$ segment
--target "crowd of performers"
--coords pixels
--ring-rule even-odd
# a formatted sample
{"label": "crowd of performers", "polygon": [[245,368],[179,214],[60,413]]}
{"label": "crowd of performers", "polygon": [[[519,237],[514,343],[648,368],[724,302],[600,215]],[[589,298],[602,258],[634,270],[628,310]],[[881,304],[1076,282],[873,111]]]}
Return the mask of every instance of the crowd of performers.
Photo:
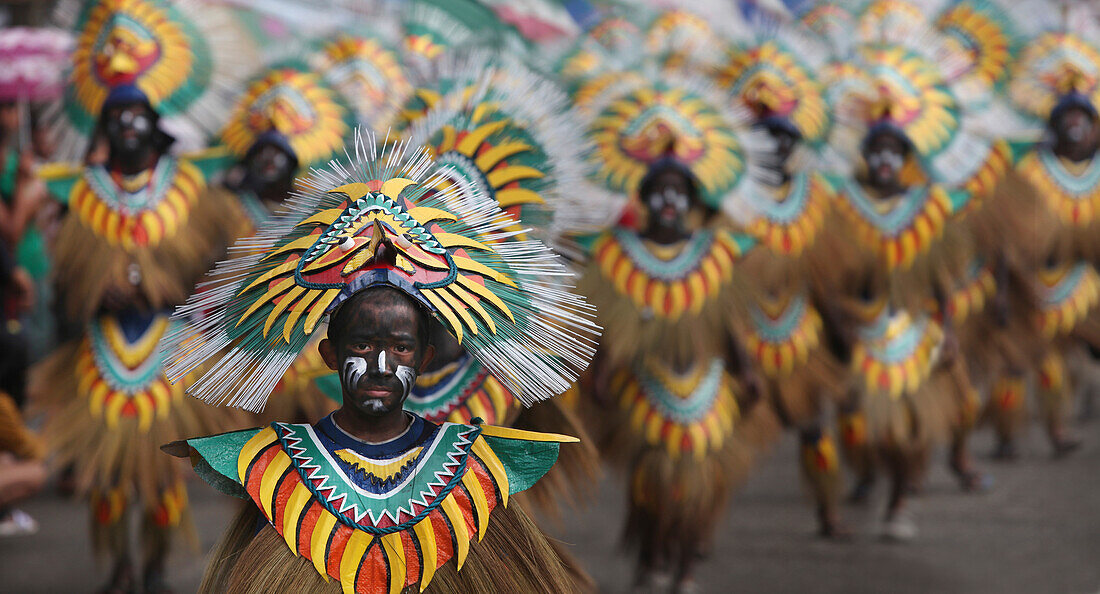
{"label": "crowd of performers", "polygon": [[[33,529],[33,520],[11,506],[41,486],[49,469],[89,507],[92,543],[112,564],[105,592],[166,592],[165,562],[176,536],[193,536],[182,456],[211,487],[243,503],[209,560],[203,592],[561,592],[594,590],[582,564],[535,524],[592,495],[603,462],[625,486],[623,543],[635,557],[638,590],[689,593],[734,492],[786,429],[798,435],[800,465],[823,538],[847,537],[840,502],[865,501],[880,476],[890,492],[879,535],[897,541],[917,536],[907,504],[941,450],[964,492],[991,488],[967,446],[972,431],[986,423],[996,432],[996,458],[1012,460],[1029,419],[1040,419],[1056,458],[1073,452],[1072,414],[1086,405],[1099,364],[1100,260],[1100,41],[1096,16],[1080,6],[1009,0],[873,0],[811,3],[781,18],[593,5],[580,32],[541,43],[525,38],[478,3],[332,3],[338,22],[265,42],[245,9],[198,0],[95,0],[59,6],[57,23],[73,32],[65,89],[55,101],[28,111],[5,102],[0,177],[5,330],[0,408],[0,526],[9,534]],[[44,422],[38,436],[24,428],[19,410]],[[52,344],[41,360],[31,345]]]}

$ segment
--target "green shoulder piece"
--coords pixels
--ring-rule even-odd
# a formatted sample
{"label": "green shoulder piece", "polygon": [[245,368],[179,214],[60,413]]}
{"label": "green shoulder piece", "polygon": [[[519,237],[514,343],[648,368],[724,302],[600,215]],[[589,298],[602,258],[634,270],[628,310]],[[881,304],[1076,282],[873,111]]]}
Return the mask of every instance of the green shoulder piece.
{"label": "green shoulder piece", "polygon": [[254,428],[190,439],[186,442],[199,456],[192,456],[192,463],[195,471],[203,480],[222,493],[244,499],[249,497],[237,477],[237,462],[241,451],[245,444],[262,429]]}
{"label": "green shoulder piece", "polygon": [[45,182],[47,189],[54,198],[63,204],[68,204],[72,188],[80,178],[82,171],[80,166],[68,163],[53,163],[40,166],[37,171],[37,176]]}
{"label": "green shoulder piece", "polygon": [[547,473],[558,459],[560,442],[579,441],[574,438],[552,434],[538,433],[493,426],[483,426],[482,437],[497,456],[504,468],[508,478],[510,494],[521,492],[530,488]]}
{"label": "green shoulder piece", "polygon": [[237,161],[227,147],[219,145],[214,147],[195,152],[185,154],[182,157],[197,167],[202,173],[206,181],[209,183],[211,179],[222,173],[234,164]]}
{"label": "green shoulder piece", "polygon": [[1012,140],[1008,142],[1011,158],[1013,164],[1017,163],[1022,158],[1033,149],[1038,142],[1034,140]]}
{"label": "green shoulder piece", "polygon": [[567,239],[577,246],[582,254],[591,255],[592,247],[596,241],[598,239],[602,236],[603,232],[597,232],[599,233],[573,234],[567,235]]}
{"label": "green shoulder piece", "polygon": [[334,372],[328,374],[322,375],[314,379],[314,383],[323,395],[339,405],[343,404],[342,395],[342,390],[338,374]]}
{"label": "green shoulder piece", "polygon": [[748,253],[751,249],[757,245],[758,241],[756,238],[748,234],[739,232],[733,232],[729,234],[732,239],[738,246],[742,256]]}
{"label": "green shoulder piece", "polygon": [[952,212],[957,213],[964,209],[970,201],[972,197],[971,193],[963,189],[951,189],[946,191],[951,202],[952,206]]}

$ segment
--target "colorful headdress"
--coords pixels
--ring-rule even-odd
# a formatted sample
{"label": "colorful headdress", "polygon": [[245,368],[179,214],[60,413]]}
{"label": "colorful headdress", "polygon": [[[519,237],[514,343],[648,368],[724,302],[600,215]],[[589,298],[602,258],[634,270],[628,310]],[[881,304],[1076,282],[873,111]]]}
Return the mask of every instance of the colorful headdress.
{"label": "colorful headdress", "polygon": [[[835,100],[833,110],[846,126],[862,130],[856,136],[863,137],[869,131],[890,130],[908,140],[930,181],[953,187],[962,187],[976,194],[988,193],[1011,162],[1011,152],[1007,143],[999,138],[1015,127],[1010,121],[995,122],[1002,128],[994,130],[990,122],[1000,111],[990,109],[976,110],[961,101],[953,81],[959,80],[960,65],[965,63],[934,31],[919,23],[901,26],[902,19],[879,15],[880,38],[894,37],[895,42],[873,42],[860,45],[846,64],[829,66],[823,81]],[[881,0],[870,5],[896,8],[910,3]],[[851,163],[858,161],[854,145],[837,148],[849,151]],[[892,29],[891,23],[900,23]]]}
{"label": "colorful headdress", "polygon": [[381,39],[340,34],[335,40],[325,44],[319,50],[316,62],[316,71],[320,72],[326,81],[341,94],[346,102],[353,108],[360,123],[377,128],[380,124],[388,122],[394,109],[412,92],[412,87],[401,61],[399,54]]}
{"label": "colorful headdress", "polygon": [[445,52],[469,43],[475,39],[473,30],[441,7],[425,2],[412,1],[406,9],[402,18],[403,30],[403,50],[410,59],[424,61],[432,61],[442,56]]}
{"label": "colorful headdress", "polygon": [[[592,147],[584,140],[577,115],[571,109],[568,97],[551,81],[533,73],[516,61],[504,60],[497,64],[489,65],[470,89],[456,89],[440,100],[437,107],[412,125],[409,136],[412,145],[428,145],[437,164],[450,166],[441,172],[444,190],[448,185],[471,187],[497,201],[503,210],[516,221],[515,229],[531,229],[535,237],[561,250],[562,235],[595,231],[609,221],[612,205],[597,190],[587,185],[583,160]],[[522,239],[528,234],[522,233],[515,238]]]}
{"label": "colorful headdress", "polygon": [[577,83],[585,80],[598,73],[628,67],[636,62],[645,52],[645,40],[642,27],[628,15],[615,11],[611,11],[594,24],[583,34],[565,46],[550,52],[551,56],[547,69],[553,71],[566,84],[567,90],[572,91]]}
{"label": "colorful headdress", "polygon": [[822,87],[816,78],[817,71],[821,68],[828,53],[825,47],[810,35],[802,34],[790,26],[775,31],[753,44],[733,46],[727,50],[727,58],[716,74],[718,85],[728,92],[735,106],[751,111],[758,122],[770,119],[785,122],[817,154],[825,149],[832,122]]}
{"label": "colorful headdress", "polygon": [[1007,79],[1014,60],[1028,37],[1022,23],[1037,9],[1034,2],[1015,0],[962,0],[951,5],[936,17],[935,26],[943,34],[945,42],[951,51],[964,58],[964,63],[958,75],[961,99],[988,101],[990,94],[999,91]]}
{"label": "colorful headdress", "polygon": [[[587,134],[596,146],[591,159],[594,179],[613,192],[632,196],[649,167],[659,159],[670,156],[691,170],[699,184],[699,198],[712,208],[723,208],[736,215],[741,202],[735,198],[758,190],[756,160],[766,141],[751,130],[749,113],[732,110],[704,80],[680,77],[651,68],[643,71],[630,70],[603,75],[580,87],[574,95],[585,99],[577,105],[587,124]],[[589,85],[596,86],[596,90],[585,88]]]}
{"label": "colorful headdress", "polygon": [[174,134],[202,144],[219,131],[229,110],[237,83],[249,60],[247,49],[232,26],[230,15],[220,8],[192,1],[170,2],[162,0],[98,0],[61,7],[58,21],[76,31],[76,47],[63,101],[51,109],[51,126],[58,137],[59,160],[82,161],[87,144],[98,120],[102,106],[113,88],[131,86],[139,90],[163,119],[162,123]]}
{"label": "colorful headdress", "polygon": [[[439,191],[442,171],[422,148],[406,156],[404,143],[379,153],[373,137],[356,138],[355,162],[313,175],[307,183],[308,192],[288,199],[288,205],[267,230],[233,248],[246,254],[222,263],[211,273],[212,287],[191,298],[176,314],[185,320],[196,311],[211,312],[202,320],[192,322],[174,337],[176,346],[167,366],[168,377],[179,378],[208,359],[228,350],[189,391],[202,400],[261,410],[270,391],[319,327],[321,320],[352,295],[371,286],[386,285],[404,291],[432,313],[465,347],[527,404],[561,393],[574,382],[593,354],[591,308],[562,283],[570,275],[550,250],[538,241],[501,242],[512,222],[489,197],[473,188],[453,185]],[[378,258],[381,243],[393,259]]]}
{"label": "colorful headdress", "polygon": [[1052,110],[1067,96],[1075,95],[1091,103],[1094,110],[1100,107],[1100,49],[1087,38],[1070,31],[1050,31],[1039,35],[1028,43],[1019,56],[1008,89],[1008,96],[1015,106],[1030,117],[1045,122],[1052,114]]}
{"label": "colorful headdress", "polygon": [[222,140],[235,155],[242,158],[258,139],[267,134],[280,134],[293,149],[301,165],[305,167],[329,160],[342,147],[353,126],[351,113],[341,102],[336,93],[317,74],[310,72],[306,64],[287,62],[267,68],[248,84],[222,133]]}

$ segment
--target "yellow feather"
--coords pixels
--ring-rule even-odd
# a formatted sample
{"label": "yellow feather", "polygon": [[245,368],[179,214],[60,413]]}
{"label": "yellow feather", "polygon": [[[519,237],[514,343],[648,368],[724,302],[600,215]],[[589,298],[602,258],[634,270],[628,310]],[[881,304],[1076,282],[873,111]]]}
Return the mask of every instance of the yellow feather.
{"label": "yellow feather", "polygon": [[502,187],[510,183],[526,179],[542,179],[545,175],[543,172],[536,168],[525,166],[509,166],[487,174],[486,178],[491,186],[495,188]]}
{"label": "yellow feather", "polygon": [[381,537],[381,544],[387,552],[388,567],[389,575],[389,594],[399,594],[403,588],[407,571],[405,553],[400,533],[394,532]]}
{"label": "yellow feather", "polygon": [[438,220],[455,221],[457,220],[456,216],[446,211],[439,209],[427,207],[415,207],[408,210],[408,214],[416,221],[422,225],[424,225],[429,222]]}
{"label": "yellow feather", "polygon": [[499,312],[508,317],[509,321],[516,322],[510,310],[501,298],[484,286],[472,280],[461,274],[457,276],[458,284],[474,293],[479,297],[491,303]]}
{"label": "yellow feather", "polygon": [[488,523],[489,515],[487,496],[482,486],[475,473],[467,469],[462,479],[463,484],[469,492],[472,501],[476,510],[476,520],[478,531],[478,541],[480,542],[484,537]]}
{"label": "yellow feather", "polygon": [[451,524],[455,535],[457,564],[458,569],[461,570],[469,551],[470,542],[470,537],[463,514],[458,505],[452,492],[446,496],[440,506],[446,516]]}
{"label": "yellow feather", "polygon": [[329,578],[326,571],[326,567],[325,559],[327,548],[331,533],[337,521],[336,517],[327,510],[322,509],[310,537],[310,554],[313,564],[320,575],[328,582]]}
{"label": "yellow feather", "polygon": [[272,497],[280,479],[288,468],[291,462],[290,458],[285,452],[279,452],[265,470],[261,480],[259,495],[261,505],[266,517],[271,520],[274,516],[272,510]]}
{"label": "yellow feather", "polygon": [[246,475],[249,465],[259,452],[277,439],[273,428],[269,427],[260,431],[249,440],[242,448],[238,457],[238,480],[243,485],[246,480]]}
{"label": "yellow feather", "polygon": [[431,581],[434,576],[437,565],[437,547],[434,528],[430,519],[426,517],[422,520],[413,526],[413,531],[420,545],[420,548],[423,559],[422,566],[422,575],[420,583],[420,591],[423,592]]}
{"label": "yellow feather", "polygon": [[381,193],[395,200],[398,199],[402,191],[409,186],[415,184],[416,182],[410,179],[402,178],[392,178],[383,183],[381,187]]}
{"label": "yellow feather", "polygon": [[[503,505],[507,508],[510,492],[510,484],[505,470],[502,463],[495,453],[480,436],[474,442],[471,447],[471,451],[477,456],[490,472],[501,494]],[[487,426],[482,426],[484,430]]]}
{"label": "yellow feather", "polygon": [[355,580],[357,572],[362,563],[362,559],[372,540],[371,536],[360,530],[353,530],[342,555],[339,566],[341,587],[344,592],[353,593],[355,589]]}
{"label": "yellow feather", "polygon": [[310,504],[312,500],[311,493],[304,483],[299,482],[294,488],[284,507],[284,514],[282,532],[284,539],[296,557],[299,553],[297,538],[298,534],[298,522],[301,515]]}
{"label": "yellow feather", "polygon": [[487,171],[504,159],[530,149],[531,146],[522,142],[512,142],[496,146],[484,152],[476,158],[475,162],[478,168],[482,171]]}
{"label": "yellow feather", "polygon": [[456,150],[465,155],[472,155],[477,148],[487,137],[503,128],[508,124],[508,120],[500,120],[479,127],[468,134],[457,144]]}
{"label": "yellow feather", "polygon": [[455,315],[445,300],[437,294],[435,290],[427,289],[421,291],[422,293],[447,321],[456,339],[461,343],[463,338],[462,324]]}
{"label": "yellow feather", "polygon": [[266,319],[263,330],[262,335],[266,338],[271,328],[282,313],[300,296],[308,290],[304,287],[295,285],[273,308]]}

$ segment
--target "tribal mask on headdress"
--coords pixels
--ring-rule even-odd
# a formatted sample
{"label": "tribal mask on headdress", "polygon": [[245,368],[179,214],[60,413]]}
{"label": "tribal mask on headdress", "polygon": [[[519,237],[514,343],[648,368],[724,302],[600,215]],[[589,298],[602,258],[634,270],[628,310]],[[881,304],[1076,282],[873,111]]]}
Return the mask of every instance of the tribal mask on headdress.
{"label": "tribal mask on headdress", "polygon": [[466,349],[529,404],[568,389],[593,355],[591,311],[581,298],[569,292],[561,280],[570,274],[541,242],[499,242],[512,222],[483,192],[456,185],[438,191],[442,171],[422,149],[405,156],[403,143],[379,155],[373,136],[357,140],[354,164],[315,174],[306,185],[312,190],[288,200],[289,205],[269,229],[236,248],[259,252],[226,261],[211,273],[216,286],[194,297],[176,313],[185,319],[195,311],[212,312],[203,320],[192,322],[174,337],[178,344],[167,365],[169,378],[178,378],[228,347],[228,353],[214,364],[190,390],[199,399],[255,410],[261,410],[272,387],[316,331],[323,318],[356,292],[378,285],[392,286],[406,293],[434,315]]}
{"label": "tribal mask on headdress", "polygon": [[196,18],[197,3],[188,1],[170,3],[162,0],[98,0],[91,2],[63,6],[59,13],[63,25],[73,27],[77,34],[77,45],[63,100],[51,125],[57,135],[60,160],[80,160],[104,103],[114,88],[131,87],[139,91],[175,133],[193,137],[194,141],[203,142],[219,129],[228,110],[228,98],[248,57],[239,45],[234,31],[224,26],[230,17],[219,8],[203,4],[200,18]]}
{"label": "tribal mask on headdress", "polygon": [[352,127],[350,111],[340,103],[335,92],[303,64],[288,62],[267,68],[249,84],[234,110],[222,135],[223,142],[238,158],[242,157],[260,140],[273,141],[296,156],[301,166],[306,167],[321,163],[333,157],[351,131]]}

